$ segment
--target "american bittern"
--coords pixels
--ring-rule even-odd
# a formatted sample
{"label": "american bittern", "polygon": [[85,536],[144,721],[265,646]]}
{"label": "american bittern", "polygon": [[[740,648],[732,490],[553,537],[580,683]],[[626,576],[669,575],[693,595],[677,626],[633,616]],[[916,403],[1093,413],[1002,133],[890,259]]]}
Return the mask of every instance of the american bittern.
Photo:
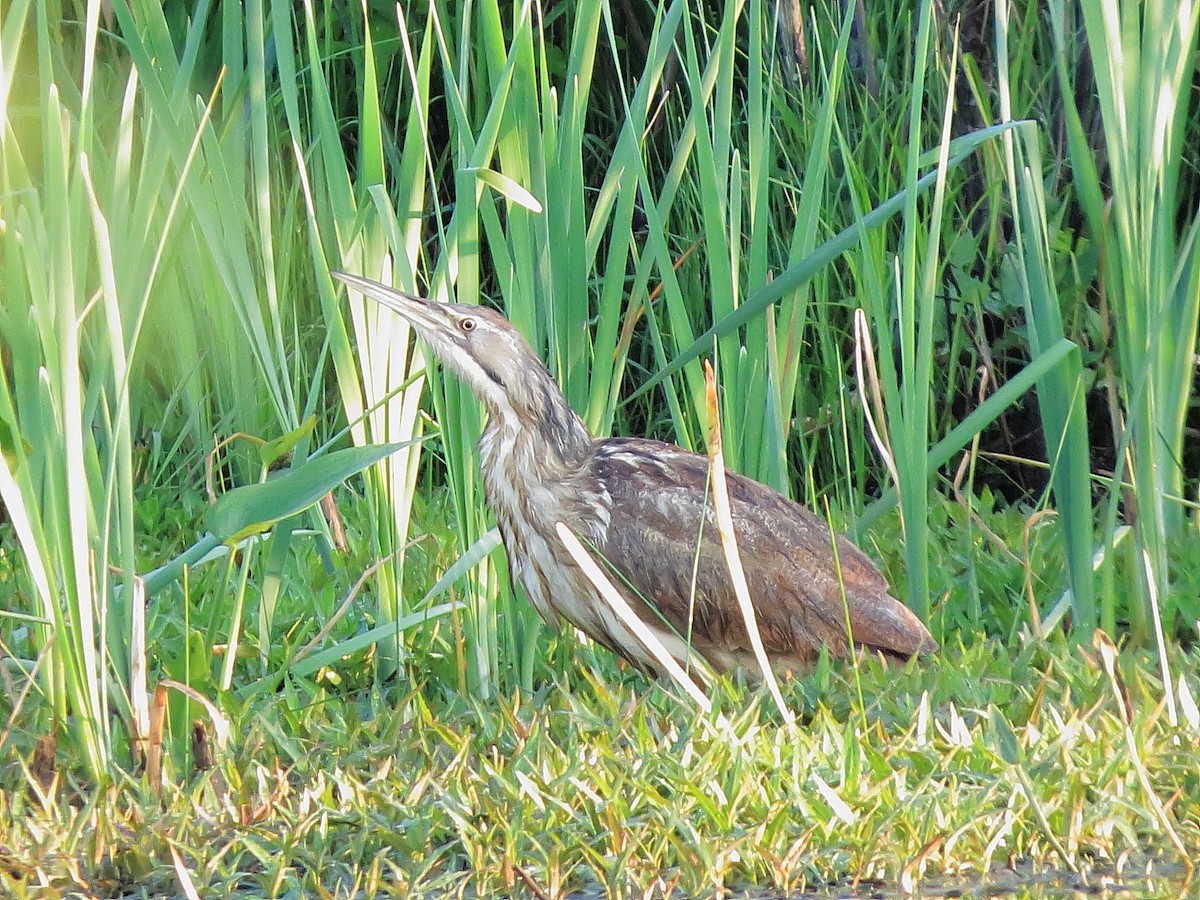
{"label": "american bittern", "polygon": [[[761,675],[728,572],[706,487],[708,458],[659,441],[623,438],[595,439],[568,403],[545,366],[514,327],[498,313],[484,307],[430,302],[356,276],[334,273],[341,281],[406,318],[446,368],[458,376],[484,405],[488,418],[478,445],[486,498],[495,514],[513,575],[544,619],[554,627],[564,619],[643,670],[657,673],[659,666],[639,639],[624,625],[569,556],[554,530],[561,520],[620,575],[613,579],[639,616],[680,663],[698,654],[719,672],[738,667]],[[935,650],[936,644],[918,617],[888,593],[888,584],[870,560],[846,538],[837,537],[837,564],[827,524],[801,505],[748,478],[730,473],[727,478],[734,526],[762,640],[775,669],[801,668],[824,646],[843,656],[852,644],[902,658]]]}

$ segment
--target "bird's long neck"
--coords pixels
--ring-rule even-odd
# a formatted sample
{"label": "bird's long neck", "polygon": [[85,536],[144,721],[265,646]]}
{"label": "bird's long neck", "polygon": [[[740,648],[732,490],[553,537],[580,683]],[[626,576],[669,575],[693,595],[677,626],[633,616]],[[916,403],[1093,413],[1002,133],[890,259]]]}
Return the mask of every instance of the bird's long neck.
{"label": "bird's long neck", "polygon": [[505,403],[487,405],[488,419],[479,443],[481,463],[486,480],[504,479],[511,483],[532,480],[542,483],[558,481],[577,469],[591,452],[592,437],[581,419],[568,403],[547,369],[538,361],[521,372],[518,385],[509,385]]}

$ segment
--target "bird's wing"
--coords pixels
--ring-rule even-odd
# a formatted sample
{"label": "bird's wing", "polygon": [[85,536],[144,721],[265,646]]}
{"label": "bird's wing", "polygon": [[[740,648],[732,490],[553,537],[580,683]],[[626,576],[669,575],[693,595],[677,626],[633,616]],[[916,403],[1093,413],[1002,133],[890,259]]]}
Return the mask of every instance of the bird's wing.
{"label": "bird's wing", "polygon": [[[748,632],[729,577],[712,506],[705,488],[708,472],[707,458],[653,441],[618,439],[598,442],[587,473],[600,482],[611,497],[611,521],[597,550],[682,635],[690,634],[697,648],[749,649]],[[836,566],[831,535],[825,523],[806,509],[753,480],[730,473],[728,483],[734,526],[760,633],[769,655],[810,657],[825,643],[837,652],[847,649],[847,616],[854,643],[905,656],[934,649],[932,638],[914,614],[888,594],[888,584],[869,559],[848,540],[838,537]]]}

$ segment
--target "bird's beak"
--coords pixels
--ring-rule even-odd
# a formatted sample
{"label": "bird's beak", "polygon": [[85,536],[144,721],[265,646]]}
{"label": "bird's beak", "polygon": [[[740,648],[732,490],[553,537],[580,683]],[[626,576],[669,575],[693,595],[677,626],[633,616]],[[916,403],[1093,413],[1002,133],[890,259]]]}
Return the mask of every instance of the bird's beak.
{"label": "bird's beak", "polygon": [[435,305],[424,299],[397,290],[372,280],[349,274],[335,271],[329,274],[361,294],[394,311],[408,321],[422,333],[437,333],[445,330],[447,326],[444,315],[439,313]]}

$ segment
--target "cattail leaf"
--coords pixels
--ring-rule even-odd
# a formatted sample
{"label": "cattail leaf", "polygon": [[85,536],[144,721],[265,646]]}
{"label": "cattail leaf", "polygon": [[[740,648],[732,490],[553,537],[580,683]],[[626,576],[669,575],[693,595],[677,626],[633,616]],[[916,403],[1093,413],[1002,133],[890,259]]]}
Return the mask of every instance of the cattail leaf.
{"label": "cattail leaf", "polygon": [[543,206],[532,193],[513,179],[503,174],[487,168],[477,167],[471,169],[478,180],[490,187],[510,201],[536,214],[540,214],[543,210]]}

